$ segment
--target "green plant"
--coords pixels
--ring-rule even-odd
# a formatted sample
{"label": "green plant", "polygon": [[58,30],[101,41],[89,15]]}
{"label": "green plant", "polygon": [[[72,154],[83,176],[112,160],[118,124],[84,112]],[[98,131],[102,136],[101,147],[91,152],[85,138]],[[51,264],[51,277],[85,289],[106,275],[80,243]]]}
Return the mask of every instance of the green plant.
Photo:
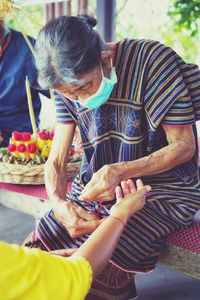
{"label": "green plant", "polygon": [[183,28],[187,29],[191,36],[195,36],[199,33],[200,17],[200,1],[198,0],[174,0],[173,4],[171,4],[168,11],[168,15],[173,19],[176,31],[177,30],[182,30]]}
{"label": "green plant", "polygon": [[8,26],[16,30],[21,31],[23,30],[24,33],[31,36],[36,38],[39,31],[45,23],[44,5],[36,5],[34,6],[22,7],[22,9],[16,10],[14,16],[11,14],[6,17],[5,22]]}

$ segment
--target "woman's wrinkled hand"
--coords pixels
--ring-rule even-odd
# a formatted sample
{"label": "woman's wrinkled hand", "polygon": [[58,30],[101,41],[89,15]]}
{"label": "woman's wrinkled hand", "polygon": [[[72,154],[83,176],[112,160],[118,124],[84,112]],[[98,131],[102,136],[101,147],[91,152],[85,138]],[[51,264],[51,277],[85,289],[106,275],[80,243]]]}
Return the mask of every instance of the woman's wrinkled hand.
{"label": "woman's wrinkled hand", "polygon": [[87,234],[91,234],[100,224],[103,220],[99,220],[96,216],[91,213],[88,213],[86,210],[79,206],[71,202],[63,201],[61,201],[53,208],[55,216],[57,219],[64,227],[68,232],[72,238],[77,238],[82,236],[83,235]]}
{"label": "woman's wrinkled hand", "polygon": [[117,216],[127,222],[128,218],[140,210],[144,207],[147,194],[151,189],[152,188],[148,185],[143,185],[142,179],[138,179],[136,182],[136,187],[133,182],[130,178],[129,180],[121,182],[121,187],[119,186],[116,187],[116,204],[112,206],[110,211],[110,215]]}
{"label": "woman's wrinkled hand", "polygon": [[119,171],[116,165],[114,164],[110,164],[112,165],[105,165],[99,170],[95,173],[93,174],[92,178],[88,184],[87,184],[79,197],[80,200],[95,201],[103,202],[106,201],[110,201],[114,199],[115,197],[115,190],[116,186],[120,183],[120,178]]}

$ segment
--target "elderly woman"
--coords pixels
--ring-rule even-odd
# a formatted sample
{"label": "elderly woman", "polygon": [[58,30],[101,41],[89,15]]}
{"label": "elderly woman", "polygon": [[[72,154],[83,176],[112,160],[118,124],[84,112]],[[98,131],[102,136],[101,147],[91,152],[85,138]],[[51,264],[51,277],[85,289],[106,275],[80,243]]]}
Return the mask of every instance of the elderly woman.
{"label": "elderly woman", "polygon": [[[93,28],[96,24],[96,20],[87,16],[63,16],[49,22],[40,32],[36,44],[36,64],[38,71],[38,80],[41,88],[55,88],[57,115],[57,122],[52,150],[46,166],[46,187],[54,206],[53,210],[45,215],[36,229],[32,239],[27,245],[36,244],[40,241],[43,248],[50,250],[61,248],[70,248],[79,247],[110,212],[110,208],[115,201],[115,188],[123,180],[142,178],[145,184],[150,184],[153,190],[148,194],[146,203],[143,209],[130,218],[110,262],[94,283],[87,299],[128,299],[136,297],[134,286],[134,274],[138,272],[146,273],[154,269],[166,235],[184,225],[190,224],[195,213],[200,206],[200,187],[195,120],[200,119],[200,74],[197,66],[185,63],[173,50],[156,41],[128,39],[115,43],[105,44],[98,34]],[[80,129],[84,153],[80,173],[73,183],[72,192],[67,193],[66,174],[67,159],[76,126]],[[129,297],[125,292],[130,289]]]}

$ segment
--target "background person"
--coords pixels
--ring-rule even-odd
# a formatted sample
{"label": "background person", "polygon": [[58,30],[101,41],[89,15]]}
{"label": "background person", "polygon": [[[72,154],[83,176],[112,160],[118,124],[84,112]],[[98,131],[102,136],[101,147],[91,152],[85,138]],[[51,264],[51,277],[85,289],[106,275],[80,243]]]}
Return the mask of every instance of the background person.
{"label": "background person", "polygon": [[[39,118],[41,107],[41,102],[39,92],[43,93],[45,96],[49,97],[49,91],[40,91],[33,87],[37,76],[37,72],[33,56],[29,47],[21,32],[16,31],[7,27],[1,19],[0,21],[0,133],[0,147],[7,146],[10,138],[13,131],[28,132],[33,132],[29,112],[25,83],[26,75],[28,77],[31,87],[31,92],[34,112],[37,126],[39,125]],[[28,37],[32,45],[34,46],[35,42],[34,38]]]}
{"label": "background person", "polygon": [[[32,246],[39,245],[49,250],[80,246],[101,223],[103,217],[108,216],[115,197],[115,188],[122,180],[142,178],[146,184],[150,184],[152,188],[143,209],[130,218],[109,263],[94,283],[88,299],[93,299],[98,295],[99,299],[109,299],[112,295],[124,300],[124,291],[129,289],[133,292],[129,298],[136,296],[133,279],[136,272],[146,273],[154,269],[166,236],[180,227],[191,223],[193,216],[200,206],[200,189],[197,139],[195,121],[200,118],[199,98],[200,94],[200,75],[198,67],[192,64],[186,64],[176,52],[157,41],[132,39],[125,39],[116,43],[105,44],[93,27],[97,24],[95,19],[85,16],[72,17],[64,16],[51,21],[40,31],[36,44],[36,64],[39,74],[38,80],[42,88],[52,88],[56,89],[57,119],[54,140],[45,171],[46,188],[55,208],[43,217],[27,245]],[[67,194],[66,173],[67,159],[76,126],[80,129],[84,153],[80,173],[74,181],[71,193]]]}

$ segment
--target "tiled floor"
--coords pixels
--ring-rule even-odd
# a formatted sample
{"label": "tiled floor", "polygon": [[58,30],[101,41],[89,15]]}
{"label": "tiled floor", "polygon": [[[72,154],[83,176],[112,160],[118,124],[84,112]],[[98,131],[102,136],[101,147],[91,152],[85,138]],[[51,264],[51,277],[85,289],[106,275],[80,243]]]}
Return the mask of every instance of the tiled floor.
{"label": "tiled floor", "polygon": [[[170,270],[170,269],[158,264],[156,267],[155,271],[145,275],[136,275],[136,283],[138,295],[138,300],[200,300],[200,281],[176,271]],[[7,242],[21,243],[25,238],[34,228],[35,223],[33,218],[29,216],[16,211],[5,207],[0,205],[0,240],[3,240]]]}
{"label": "tiled floor", "polygon": [[34,218],[28,215],[6,207],[1,205],[0,206],[0,239],[9,243],[16,243],[21,244],[27,235],[33,230],[35,225],[35,221]]}
{"label": "tiled floor", "polygon": [[195,279],[180,272],[174,271],[168,268],[158,264],[154,272],[144,275],[136,275],[136,284],[138,295],[138,300],[200,300],[200,280]]}

